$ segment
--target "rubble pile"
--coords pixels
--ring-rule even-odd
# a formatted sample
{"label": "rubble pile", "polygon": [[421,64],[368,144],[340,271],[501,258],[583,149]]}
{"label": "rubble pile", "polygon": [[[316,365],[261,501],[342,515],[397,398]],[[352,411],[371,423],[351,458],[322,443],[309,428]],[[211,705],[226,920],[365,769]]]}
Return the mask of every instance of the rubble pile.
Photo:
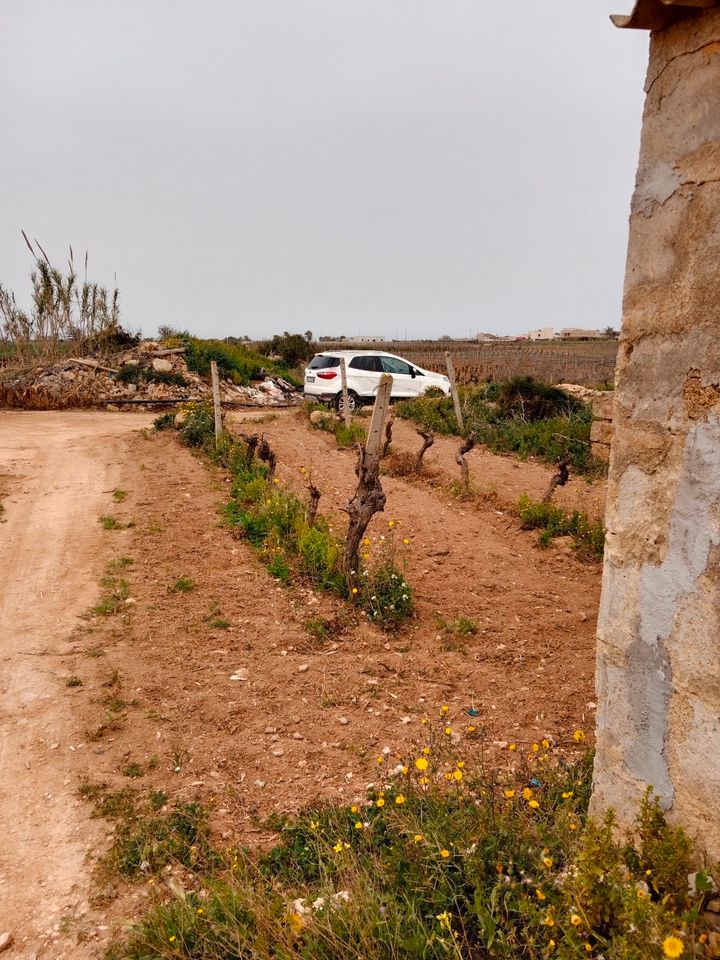
{"label": "rubble pile", "polygon": [[[153,409],[164,404],[193,401],[212,401],[212,389],[208,380],[187,369],[183,348],[166,349],[153,341],[145,341],[104,361],[71,357],[15,374],[9,371],[0,381],[0,407],[30,409],[105,408],[113,410]],[[281,377],[266,375],[263,379],[248,386],[237,385],[220,377],[220,396],[222,404],[256,406],[283,406],[297,402],[298,394],[294,387]]]}

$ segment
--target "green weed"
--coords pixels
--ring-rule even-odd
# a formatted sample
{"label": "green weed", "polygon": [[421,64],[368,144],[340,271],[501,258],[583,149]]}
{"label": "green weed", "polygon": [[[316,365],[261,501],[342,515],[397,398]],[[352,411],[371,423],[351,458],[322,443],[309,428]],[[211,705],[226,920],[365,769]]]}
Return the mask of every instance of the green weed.
{"label": "green weed", "polygon": [[67,687],[72,688],[79,687],[83,685],[82,679],[76,675],[72,675],[66,679],[65,684]]}
{"label": "green weed", "polygon": [[181,576],[176,580],[174,584],[168,587],[168,592],[183,593],[188,593],[195,589],[195,582],[192,578],[185,576]]}
{"label": "green weed", "polygon": [[125,528],[123,524],[118,519],[112,515],[101,515],[98,519],[104,530],[119,530]]}
{"label": "green weed", "polygon": [[555,537],[564,536],[571,536],[575,542],[575,546],[579,554],[585,558],[599,560],[603,557],[605,537],[604,525],[599,521],[592,521],[583,513],[577,510],[568,513],[558,507],[531,500],[527,495],[523,495],[518,503],[517,509],[523,529],[540,529],[538,544],[547,548]]}
{"label": "green weed", "polygon": [[176,414],[171,411],[161,414],[153,420],[153,426],[156,431],[162,431],[174,427]]}

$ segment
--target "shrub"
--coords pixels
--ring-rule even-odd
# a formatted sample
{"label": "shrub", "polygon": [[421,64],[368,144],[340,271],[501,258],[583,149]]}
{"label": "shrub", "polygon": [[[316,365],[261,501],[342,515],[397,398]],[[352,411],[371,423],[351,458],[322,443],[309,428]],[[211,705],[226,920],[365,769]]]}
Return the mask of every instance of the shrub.
{"label": "shrub", "polygon": [[366,438],[366,428],[365,424],[354,421],[347,425],[342,421],[335,424],[334,431],[337,445],[342,448],[352,447],[360,443],[364,443]]}
{"label": "shrub", "polygon": [[403,574],[389,558],[360,578],[359,600],[371,621],[380,625],[387,629],[395,629],[413,613],[413,593]]}
{"label": "shrub", "polygon": [[270,341],[260,345],[260,351],[266,355],[279,357],[287,367],[297,367],[311,359],[316,352],[314,344],[301,335],[284,332],[283,334],[274,336]]}
{"label": "shrub", "polygon": [[[522,459],[532,456],[554,464],[564,456],[570,456],[572,470],[589,475],[603,475],[607,465],[592,457],[590,443],[592,416],[591,407],[557,389],[525,378],[516,378],[509,381],[489,384],[484,387],[461,387],[460,394],[466,430],[474,432],[477,442],[484,444],[494,453],[512,453]],[[451,397],[431,397],[429,392],[421,397],[397,404],[397,414],[441,435],[458,435],[458,429]]]}
{"label": "shrub", "polygon": [[208,404],[194,402],[187,404],[184,408],[186,412],[186,418],[180,429],[180,437],[188,446],[201,447],[214,437],[214,415],[212,407]]}
{"label": "shrub", "polygon": [[531,500],[527,495],[523,495],[518,503],[517,509],[523,529],[537,529],[541,531],[537,543],[546,548],[556,536],[571,536],[575,541],[576,549],[584,556],[595,559],[602,559],[604,550],[605,534],[603,524],[599,521],[590,521],[587,515],[577,510],[567,513],[559,507]]}
{"label": "shrub", "polygon": [[160,431],[173,428],[176,416],[174,412],[167,412],[160,415],[154,419],[153,426],[156,431]]}
{"label": "shrub", "polygon": [[170,371],[156,371],[153,369],[142,368],[135,365],[126,365],[121,367],[118,373],[118,379],[125,383],[159,383],[178,386],[187,386],[188,382],[182,373]]}
{"label": "shrub", "polygon": [[315,527],[306,527],[298,537],[297,546],[300,568],[305,575],[317,586],[326,589],[344,590],[344,579],[341,572],[340,546],[322,523],[318,522]]}

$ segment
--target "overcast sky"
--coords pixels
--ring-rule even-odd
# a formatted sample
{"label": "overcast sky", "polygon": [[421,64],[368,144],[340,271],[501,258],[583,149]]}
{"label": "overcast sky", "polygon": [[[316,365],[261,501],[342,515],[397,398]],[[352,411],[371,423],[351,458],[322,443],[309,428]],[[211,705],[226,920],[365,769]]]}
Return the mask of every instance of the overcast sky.
{"label": "overcast sky", "polygon": [[21,226],[56,260],[89,249],[91,278],[110,286],[116,273],[125,325],[151,334],[164,323],[209,336],[266,336],[279,331],[421,337],[523,332],[534,326],[619,326],[629,204],[637,158],[648,34],[614,29],[608,13],[628,11],[630,0],[276,0],[0,0],[0,280],[27,304],[31,258],[20,237]]}

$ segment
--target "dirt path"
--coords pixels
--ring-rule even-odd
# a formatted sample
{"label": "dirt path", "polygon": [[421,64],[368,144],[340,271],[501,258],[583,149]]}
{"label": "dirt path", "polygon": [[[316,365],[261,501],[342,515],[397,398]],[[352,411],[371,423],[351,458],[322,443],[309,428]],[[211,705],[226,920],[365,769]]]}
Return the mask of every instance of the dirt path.
{"label": "dirt path", "polygon": [[87,910],[87,892],[84,861],[101,831],[77,801],[76,724],[64,688],[67,641],[78,616],[92,604],[108,546],[97,517],[112,512],[112,489],[117,486],[130,433],[150,423],[151,417],[97,413],[42,413],[0,412],[0,475],[4,475],[6,491],[0,537],[0,816],[2,835],[0,851],[0,931],[12,930],[15,940],[7,955],[16,958],[80,958],[93,955],[82,945],[62,946],[60,934],[69,917]]}

